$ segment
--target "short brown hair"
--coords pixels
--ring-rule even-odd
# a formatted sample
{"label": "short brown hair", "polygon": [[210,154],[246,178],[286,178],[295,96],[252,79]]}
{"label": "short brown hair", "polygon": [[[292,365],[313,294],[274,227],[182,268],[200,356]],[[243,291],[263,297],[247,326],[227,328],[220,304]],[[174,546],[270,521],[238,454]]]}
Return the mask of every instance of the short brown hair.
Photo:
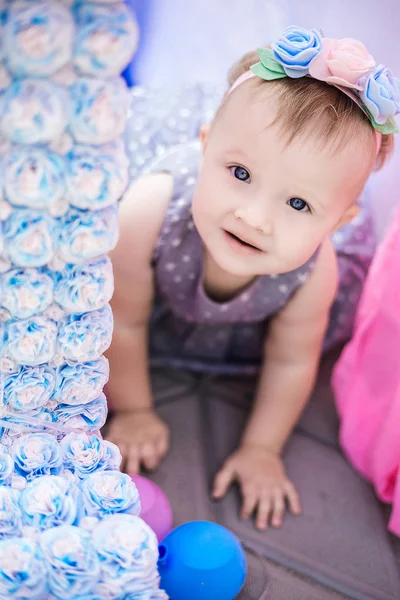
{"label": "short brown hair", "polygon": [[[348,140],[358,136],[366,142],[375,131],[371,122],[357,104],[337,88],[324,82],[308,77],[293,79],[288,77],[268,82],[259,79],[258,85],[269,84],[271,90],[278,95],[280,108],[277,118],[289,142],[300,134],[314,133],[325,144],[334,144],[338,147],[343,146]],[[245,54],[230,70],[228,76],[229,88],[237,78],[259,60],[256,50]],[[394,144],[393,134],[383,134],[381,145],[375,164],[375,170],[380,169],[391,154]]]}

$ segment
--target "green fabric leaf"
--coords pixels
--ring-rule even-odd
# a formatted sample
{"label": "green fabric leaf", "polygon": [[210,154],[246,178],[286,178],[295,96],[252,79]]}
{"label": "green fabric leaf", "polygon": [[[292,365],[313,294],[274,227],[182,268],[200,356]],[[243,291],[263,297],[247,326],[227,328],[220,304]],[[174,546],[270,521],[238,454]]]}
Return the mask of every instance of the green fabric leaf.
{"label": "green fabric leaf", "polygon": [[282,65],[277,62],[274,56],[273,51],[269,48],[258,48],[257,52],[260,59],[265,68],[272,72],[282,74],[282,76],[287,76]]}
{"label": "green fabric leaf", "polygon": [[261,62],[259,62],[250,67],[251,71],[256,75],[265,80],[269,81],[284,78],[288,76],[283,72],[283,73],[272,71],[264,66]]}
{"label": "green fabric leaf", "polygon": [[378,124],[375,120],[372,114],[368,108],[364,105],[365,110],[366,110],[373,126],[376,130],[382,134],[389,134],[400,133],[395,120],[391,117],[388,118],[385,124]]}
{"label": "green fabric leaf", "polygon": [[395,121],[393,118],[388,118],[385,124],[377,124],[371,114],[371,120],[373,125],[376,130],[383,134],[390,134],[399,133],[399,130]]}

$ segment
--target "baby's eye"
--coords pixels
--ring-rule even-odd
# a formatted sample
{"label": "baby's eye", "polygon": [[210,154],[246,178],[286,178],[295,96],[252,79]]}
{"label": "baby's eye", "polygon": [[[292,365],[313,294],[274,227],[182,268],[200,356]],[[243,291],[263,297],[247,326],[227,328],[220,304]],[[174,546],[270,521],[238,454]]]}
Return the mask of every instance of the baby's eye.
{"label": "baby's eye", "polygon": [[249,173],[245,168],[238,166],[234,166],[230,168],[231,172],[234,176],[236,178],[241,181],[247,182],[250,178],[250,174]]}
{"label": "baby's eye", "polygon": [[289,199],[288,203],[291,207],[300,212],[308,212],[311,210],[310,209],[307,203],[303,200],[299,198],[294,197]]}

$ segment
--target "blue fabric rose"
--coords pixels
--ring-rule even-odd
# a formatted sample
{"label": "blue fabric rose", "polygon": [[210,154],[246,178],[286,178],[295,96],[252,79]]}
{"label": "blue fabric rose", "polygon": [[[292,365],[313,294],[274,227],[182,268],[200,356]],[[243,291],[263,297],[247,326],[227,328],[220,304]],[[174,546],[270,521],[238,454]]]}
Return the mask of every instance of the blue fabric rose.
{"label": "blue fabric rose", "polygon": [[0,598],[28,598],[32,600],[43,597],[47,585],[46,568],[39,548],[37,544],[27,539],[14,538],[9,540],[2,540],[0,543]]}
{"label": "blue fabric rose", "polygon": [[43,433],[33,433],[24,435],[17,439],[12,446],[11,452],[15,462],[15,470],[18,475],[24,476],[29,480],[42,475],[55,475],[61,471],[62,461],[61,449],[55,437],[49,434]]}
{"label": "blue fabric rose", "polygon": [[20,492],[9,487],[0,486],[0,539],[19,535],[21,531],[21,511],[19,506]]}
{"label": "blue fabric rose", "polygon": [[363,88],[359,95],[372,115],[376,123],[380,125],[385,124],[388,118],[393,117],[400,112],[400,80],[394,76],[390,69],[380,65],[376,69],[373,73],[363,78],[360,82]]}
{"label": "blue fabric rose", "polygon": [[72,524],[75,522],[77,513],[77,502],[76,504],[77,492],[76,487],[69,481],[59,476],[45,475],[32,480],[21,493],[19,501],[24,524],[30,526],[34,527],[38,530],[42,531],[65,524]]}
{"label": "blue fabric rose", "polygon": [[90,598],[90,593],[93,589],[99,577],[99,560],[90,539],[90,535],[86,531],[73,526],[64,525],[44,532],[41,536],[40,544],[48,569],[48,583],[50,591],[59,599],[67,600],[81,596],[85,598]]}
{"label": "blue fabric rose", "polygon": [[288,77],[295,78],[303,77],[308,73],[308,69],[311,62],[320,52],[322,48],[322,39],[319,33],[315,30],[309,30],[294,26],[291,26],[284,31],[282,36],[275,42],[270,45],[275,59],[278,63],[282,65]]}
{"label": "blue fabric rose", "polygon": [[133,515],[139,515],[141,510],[139,495],[136,487],[129,475],[116,471],[94,472],[81,482],[80,487],[80,507],[83,511],[85,516],[92,516],[101,518],[107,515],[118,513],[127,513]]}

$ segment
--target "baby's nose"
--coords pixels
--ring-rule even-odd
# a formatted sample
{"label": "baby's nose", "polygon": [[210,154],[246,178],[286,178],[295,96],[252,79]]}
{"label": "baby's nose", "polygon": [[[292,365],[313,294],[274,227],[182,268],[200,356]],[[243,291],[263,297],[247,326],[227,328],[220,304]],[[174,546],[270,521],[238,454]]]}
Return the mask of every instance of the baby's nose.
{"label": "baby's nose", "polygon": [[265,235],[270,235],[273,229],[271,216],[267,217],[265,207],[261,208],[251,206],[237,208],[234,214],[236,219],[242,221],[245,225],[251,229],[257,230]]}

